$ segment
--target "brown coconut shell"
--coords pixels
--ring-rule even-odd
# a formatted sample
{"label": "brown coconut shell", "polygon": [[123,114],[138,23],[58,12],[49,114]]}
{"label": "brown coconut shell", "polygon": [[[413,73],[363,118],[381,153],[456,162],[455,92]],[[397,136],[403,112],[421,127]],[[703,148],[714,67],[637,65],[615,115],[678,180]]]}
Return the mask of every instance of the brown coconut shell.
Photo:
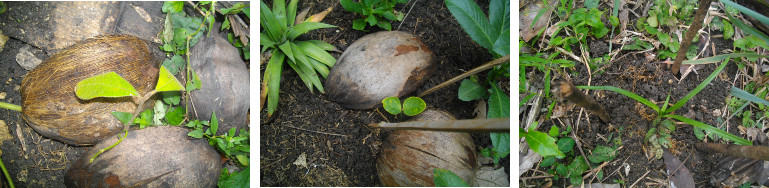
{"label": "brown coconut shell", "polygon": [[329,74],[325,84],[329,98],[346,108],[355,109],[370,109],[381,103],[384,98],[394,96],[400,97],[413,91],[432,75],[437,66],[435,53],[415,35],[400,31],[381,31],[383,32],[372,33],[358,39],[349,46],[339,58]]}
{"label": "brown coconut shell", "polygon": [[69,187],[215,187],[221,171],[222,160],[218,152],[204,139],[195,139],[188,136],[189,130],[184,127],[172,126],[162,126],[158,127],[150,127],[139,130],[131,130],[122,142],[98,156],[93,162],[89,162],[90,158],[100,150],[109,146],[118,141],[118,136],[123,137],[124,132],[106,139],[96,145],[72,165],[65,175],[65,184]]}
{"label": "brown coconut shell", "polygon": [[[395,130],[383,142],[382,149],[377,161],[377,171],[381,184],[388,187],[399,186],[411,187],[434,186],[433,177],[433,169],[440,168],[449,170],[456,174],[470,185],[474,180],[478,165],[474,142],[469,133],[461,132],[431,131],[419,130]],[[440,120],[454,120],[453,116],[446,112],[440,111],[428,110],[414,117],[411,121]]]}
{"label": "brown coconut shell", "polygon": [[113,98],[97,98],[89,100],[81,100],[75,95],[74,88],[78,82],[86,78],[113,71],[131,83],[140,94],[145,94],[154,89],[157,80],[159,60],[154,56],[150,49],[157,49],[139,38],[127,35],[104,35],[84,40],[58,52],[29,72],[24,78],[21,85],[22,105],[22,116],[29,125],[39,133],[49,138],[65,143],[75,145],[92,145],[104,138],[114,135],[123,129],[122,123],[110,113],[116,111],[133,113],[137,106],[131,97]]}

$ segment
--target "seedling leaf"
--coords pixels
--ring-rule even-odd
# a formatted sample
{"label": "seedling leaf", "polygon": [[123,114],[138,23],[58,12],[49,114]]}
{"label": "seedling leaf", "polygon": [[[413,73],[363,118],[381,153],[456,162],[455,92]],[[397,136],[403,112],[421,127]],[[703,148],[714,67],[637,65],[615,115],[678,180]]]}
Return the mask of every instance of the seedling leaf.
{"label": "seedling leaf", "polygon": [[687,123],[693,126],[704,130],[714,134],[728,140],[734,141],[736,143],[734,144],[745,145],[752,145],[752,142],[749,141],[736,136],[722,130],[701,122],[687,118],[683,116],[677,115],[669,114],[662,117],[667,117],[676,119],[683,122]]}
{"label": "seedling leaf", "polygon": [[495,85],[497,84],[492,84],[492,88],[488,89],[491,94],[489,98],[489,107],[487,115],[487,118],[502,118],[510,116],[510,108],[509,110],[510,104],[509,97],[500,89]]}
{"label": "seedling leaf", "polygon": [[426,106],[426,104],[421,98],[417,97],[409,97],[404,101],[403,106],[403,113],[409,116],[413,116],[418,114],[425,110]]}
{"label": "seedling leaf", "polygon": [[487,94],[486,90],[477,81],[469,79],[464,79],[461,84],[458,93],[458,98],[463,101],[470,101],[482,98],[485,98]]}
{"label": "seedling leaf", "polygon": [[496,156],[499,158],[503,158],[507,156],[510,152],[510,134],[508,133],[501,133],[491,132],[493,133],[489,133],[492,142],[492,146],[493,146],[498,155]]}
{"label": "seedling leaf", "polygon": [[440,168],[434,168],[433,171],[434,179],[434,183],[436,187],[468,187],[469,185],[462,179],[459,176],[448,170]]}
{"label": "seedling leaf", "polygon": [[159,73],[158,81],[155,90],[159,92],[166,91],[179,91],[184,90],[184,88],[180,82],[164,67],[166,66],[161,66]]}
{"label": "seedling leaf", "polygon": [[84,100],[87,100],[98,97],[114,97],[137,96],[139,95],[135,88],[127,81],[115,72],[106,73],[87,78],[78,82],[75,88],[75,92],[77,97]]}
{"label": "seedling leaf", "polygon": [[122,123],[125,125],[129,125],[130,120],[132,116],[132,114],[127,112],[119,112],[115,111],[117,112],[111,112],[111,114],[115,117]]}
{"label": "seedling leaf", "polygon": [[215,112],[216,111],[212,112],[212,115],[210,120],[211,134],[214,135],[216,134],[218,127],[218,120],[216,116]]}
{"label": "seedling leaf", "polygon": [[195,130],[189,133],[188,132],[188,136],[190,136],[196,138],[202,138],[204,134],[202,130],[200,129],[195,129]]}
{"label": "seedling leaf", "polygon": [[186,109],[180,106],[179,106],[174,109],[175,110],[170,110],[165,116],[166,122],[171,125],[179,125],[183,122],[184,116],[186,113]]}
{"label": "seedling leaf", "polygon": [[387,97],[382,101],[384,109],[391,114],[396,115],[400,113],[402,108],[400,100],[396,97]]}
{"label": "seedling leaf", "polygon": [[556,145],[556,139],[549,136],[545,133],[533,130],[528,131],[530,132],[525,132],[523,128],[519,128],[519,135],[521,135],[525,138],[527,143],[528,143],[530,148],[536,152],[544,157],[551,156],[555,156],[560,159],[565,157],[564,153],[563,153],[558,149],[558,145]]}
{"label": "seedling leaf", "polygon": [[588,156],[588,158],[591,162],[596,163],[600,163],[606,161],[610,161],[614,159],[616,155],[616,150],[612,148],[605,146],[601,146],[599,145],[593,150],[592,155]]}

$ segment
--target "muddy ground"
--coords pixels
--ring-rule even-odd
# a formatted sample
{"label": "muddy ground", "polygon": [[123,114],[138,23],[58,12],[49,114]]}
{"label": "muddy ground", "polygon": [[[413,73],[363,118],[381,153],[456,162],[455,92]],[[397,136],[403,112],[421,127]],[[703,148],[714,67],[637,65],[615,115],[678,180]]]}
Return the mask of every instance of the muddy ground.
{"label": "muddy ground", "polygon": [[[603,179],[592,179],[591,175],[584,183],[605,183],[612,184],[623,182],[622,187],[629,186],[637,181],[636,187],[666,187],[668,176],[662,159],[648,158],[646,152],[652,145],[643,141],[645,135],[652,125],[653,116],[656,112],[632,99],[612,91],[589,91],[589,95],[594,97],[610,114],[611,122],[607,123],[601,122],[597,116],[585,113],[580,114],[580,107],[557,102],[556,108],[567,108],[565,116],[544,120],[545,114],[536,119],[540,121],[539,131],[547,131],[552,126],[557,126],[563,130],[567,125],[573,127],[579,142],[586,155],[599,145],[613,146],[607,139],[619,136],[622,141],[622,149],[617,151],[617,157],[603,168]],[[578,62],[574,69],[565,69],[574,85],[613,86],[628,90],[654,102],[661,107],[669,94],[671,105],[679,100],[692,90],[713,72],[720,63],[709,64],[696,71],[700,74],[690,73],[680,84],[672,74],[668,65],[659,63],[658,59],[647,61],[645,56],[655,53],[634,53],[637,51],[621,51],[610,65],[606,66],[600,74],[593,73],[593,77],[589,79],[587,68],[584,64]],[[731,114],[726,112],[726,101],[732,85],[739,87],[746,80],[734,78],[738,74],[736,62],[732,59],[726,67],[712,82],[681,108],[673,113],[718,127],[717,118],[727,119]],[[693,126],[677,122],[675,131],[672,135],[672,146],[670,150],[675,157],[682,161],[691,172],[697,187],[710,187],[711,170],[715,168],[716,164],[725,155],[703,152],[694,148],[694,144],[700,142],[693,133]],[[535,166],[539,172],[528,171],[521,175],[520,187],[543,185],[551,181],[554,187],[565,187],[569,184],[568,179],[555,180],[542,172],[549,168]],[[606,40],[588,40],[591,50],[591,57],[598,57],[608,53]],[[732,49],[732,40],[726,40],[721,37],[712,37],[717,55],[724,54],[724,49]],[[528,70],[530,83],[537,88],[542,88],[543,74],[538,71]],[[741,136],[737,128],[741,124],[738,118],[733,118],[724,125],[727,131],[735,135]],[[541,108],[546,108],[553,100],[545,99]],[[554,80],[565,80],[563,76],[555,76]],[[635,16],[631,16],[631,23],[635,23]],[[713,31],[712,35],[720,34],[720,31]],[[619,44],[614,44],[615,49],[620,48]],[[594,47],[602,45],[604,49]],[[565,59],[574,60],[567,57],[559,57]],[[526,118],[520,117],[521,122]],[[562,161],[566,165],[571,163]]]}
{"label": "muddy ground", "polygon": [[[342,107],[329,99],[327,95],[317,92],[311,93],[292,69],[284,65],[278,108],[273,117],[267,119],[267,108],[261,110],[260,135],[260,155],[261,186],[380,186],[376,171],[375,163],[382,141],[387,135],[387,131],[369,128],[368,124],[385,121],[390,122],[403,121],[407,118],[393,116],[384,111],[381,106],[372,110],[350,110]],[[393,30],[405,31],[416,35],[434,51],[440,64],[435,74],[414,92],[408,95],[415,95],[455,76],[491,60],[491,56],[486,50],[474,43],[462,29],[441,1],[411,1],[407,4],[398,4],[395,9],[402,12],[409,12],[402,24],[396,21],[392,22]],[[318,39],[328,42],[343,51],[355,40],[367,34],[384,30],[377,27],[368,27],[369,32],[352,30],[352,22],[360,16],[346,11],[339,4],[322,22],[338,26],[339,27],[315,30],[303,36],[303,40],[310,39]],[[459,119],[475,118],[473,111],[477,102],[464,102],[457,98],[458,83],[454,84],[424,97],[428,109],[436,109],[448,111]],[[317,13],[332,5],[334,1],[316,0],[312,1],[301,1],[299,8],[313,7],[308,15]],[[477,148],[492,146],[488,134],[474,133],[473,137]],[[308,169],[292,164],[302,153],[306,154]],[[503,159],[502,165],[509,175],[509,156]],[[488,10],[488,1],[480,1],[481,10]],[[502,82],[504,92],[509,92],[509,81]],[[341,53],[331,52],[337,59]],[[478,75],[485,80],[485,72]],[[265,69],[265,64],[261,66],[260,72]],[[272,2],[264,2],[271,6]]]}

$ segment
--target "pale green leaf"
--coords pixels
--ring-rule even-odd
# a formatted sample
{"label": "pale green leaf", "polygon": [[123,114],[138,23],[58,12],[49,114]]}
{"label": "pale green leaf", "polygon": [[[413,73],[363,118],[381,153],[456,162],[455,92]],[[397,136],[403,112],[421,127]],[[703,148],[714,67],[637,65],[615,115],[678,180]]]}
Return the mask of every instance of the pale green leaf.
{"label": "pale green leaf", "polygon": [[400,100],[396,97],[387,97],[382,101],[384,109],[391,114],[396,115],[400,113],[402,108],[401,105]]}
{"label": "pale green leaf", "polygon": [[462,179],[459,176],[452,172],[448,170],[440,168],[434,168],[433,171],[433,176],[434,183],[436,187],[469,187],[469,185]]}
{"label": "pale green leaf", "polygon": [[166,91],[179,91],[184,90],[184,86],[164,67],[166,66],[161,66],[159,73],[158,80],[155,90],[159,92]]}
{"label": "pale green leaf", "polygon": [[420,113],[425,110],[426,106],[426,104],[421,98],[417,97],[410,97],[405,100],[404,99],[403,108],[403,112],[405,115],[412,116],[416,115]]}
{"label": "pale green leaf", "polygon": [[87,78],[81,81],[76,85],[75,90],[76,96],[81,99],[86,100],[98,97],[114,97],[137,96],[139,95],[135,88],[127,81],[115,72],[110,72]]}

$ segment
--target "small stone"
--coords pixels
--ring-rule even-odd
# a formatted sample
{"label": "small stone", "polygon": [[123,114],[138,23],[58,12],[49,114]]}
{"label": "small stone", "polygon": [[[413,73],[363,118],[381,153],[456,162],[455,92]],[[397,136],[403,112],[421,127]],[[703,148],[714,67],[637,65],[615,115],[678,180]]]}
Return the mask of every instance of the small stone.
{"label": "small stone", "polygon": [[6,92],[0,92],[0,100],[4,100],[6,98],[7,94]]}
{"label": "small stone", "polygon": [[668,84],[673,84],[673,80],[671,79],[669,79],[668,82]]}
{"label": "small stone", "polygon": [[13,90],[15,91],[19,91],[20,89],[20,85],[15,85],[17,86],[14,86]]}
{"label": "small stone", "polygon": [[31,70],[32,69],[41,63],[42,63],[42,60],[41,60],[36,57],[35,57],[33,53],[29,51],[30,46],[29,45],[25,45],[25,46],[19,49],[19,52],[16,56],[16,60],[19,65],[23,68],[27,70]]}
{"label": "small stone", "polygon": [[716,117],[720,117],[721,115],[721,110],[720,109],[716,109],[713,111],[713,115]]}
{"label": "small stone", "polygon": [[2,52],[4,48],[4,46],[9,39],[9,37],[3,34],[3,33],[0,29],[0,52]]}
{"label": "small stone", "polygon": [[10,78],[4,83],[9,84],[10,84],[10,82],[14,81],[12,80],[14,79]]}

